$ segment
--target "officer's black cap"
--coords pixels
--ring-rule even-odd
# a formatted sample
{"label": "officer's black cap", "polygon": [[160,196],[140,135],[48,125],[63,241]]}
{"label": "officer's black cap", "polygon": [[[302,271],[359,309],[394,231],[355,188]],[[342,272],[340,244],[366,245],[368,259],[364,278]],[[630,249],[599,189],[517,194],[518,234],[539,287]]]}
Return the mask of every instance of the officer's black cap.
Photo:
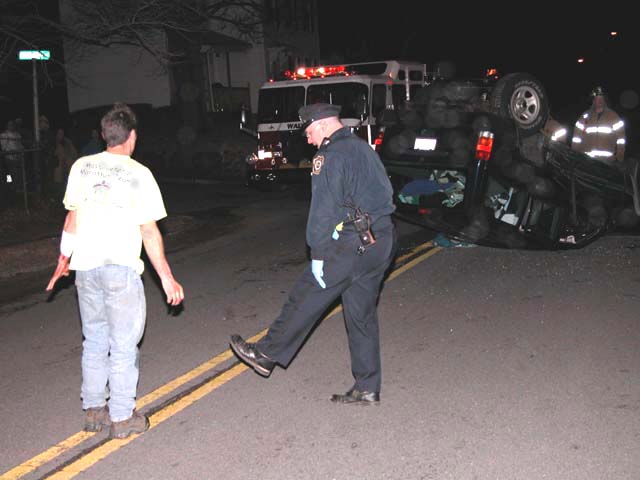
{"label": "officer's black cap", "polygon": [[326,118],[333,117],[338,117],[341,110],[341,106],[337,105],[322,103],[316,103],[308,105],[302,106],[298,111],[302,125],[300,129],[302,133],[309,125],[315,121]]}

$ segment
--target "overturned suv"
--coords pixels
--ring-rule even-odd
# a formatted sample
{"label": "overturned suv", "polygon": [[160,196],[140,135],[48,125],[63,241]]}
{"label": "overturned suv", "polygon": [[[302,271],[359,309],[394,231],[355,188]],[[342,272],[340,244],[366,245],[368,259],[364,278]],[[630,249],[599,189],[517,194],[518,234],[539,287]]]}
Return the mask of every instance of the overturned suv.
{"label": "overturned suv", "polygon": [[[383,119],[386,127],[380,153],[394,188],[395,201],[401,218],[443,233],[456,240],[495,247],[545,249],[582,247],[612,227],[609,213],[621,196],[632,197],[633,192],[625,189],[624,172],[602,170],[605,166],[552,140],[547,129],[550,116],[548,99],[542,84],[529,73],[512,73],[500,78],[490,77],[474,80],[438,79],[416,94],[413,101],[397,111],[386,111]],[[605,183],[592,182],[594,178],[607,179]],[[633,211],[629,217],[638,218]]]}

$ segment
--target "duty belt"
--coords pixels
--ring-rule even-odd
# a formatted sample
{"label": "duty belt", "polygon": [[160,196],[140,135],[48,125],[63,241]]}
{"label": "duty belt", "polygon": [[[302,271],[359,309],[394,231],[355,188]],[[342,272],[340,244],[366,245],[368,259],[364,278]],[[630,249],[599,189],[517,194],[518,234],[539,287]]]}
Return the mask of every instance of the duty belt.
{"label": "duty belt", "polygon": [[357,229],[353,221],[346,223],[345,221],[342,232],[353,233],[357,233],[360,239],[361,245],[358,246],[357,251],[357,255],[363,255],[368,247],[370,247],[376,243],[375,239],[378,232],[382,232],[393,226],[390,216],[386,215],[381,217],[373,224],[368,227],[366,231],[362,231]]}

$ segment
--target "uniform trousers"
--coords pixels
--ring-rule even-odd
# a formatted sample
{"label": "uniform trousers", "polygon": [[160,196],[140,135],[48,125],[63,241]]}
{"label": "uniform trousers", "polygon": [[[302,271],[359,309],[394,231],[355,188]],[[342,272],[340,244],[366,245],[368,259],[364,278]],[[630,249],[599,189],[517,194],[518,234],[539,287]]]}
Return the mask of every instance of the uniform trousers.
{"label": "uniform trousers", "polygon": [[356,252],[361,243],[355,232],[342,233],[337,240],[332,240],[330,249],[324,259],[323,273],[326,289],[321,288],[314,277],[309,264],[294,286],[279,315],[270,326],[266,335],[257,342],[257,348],[275,362],[285,367],[289,364],[322,314],[341,296],[350,352],[352,373],[355,380],[354,388],[360,391],[381,392],[381,370],[379,328],[377,312],[377,303],[382,282],[395,254],[396,244],[395,227],[388,221],[383,230],[374,232],[376,243],[368,247],[362,255]]}

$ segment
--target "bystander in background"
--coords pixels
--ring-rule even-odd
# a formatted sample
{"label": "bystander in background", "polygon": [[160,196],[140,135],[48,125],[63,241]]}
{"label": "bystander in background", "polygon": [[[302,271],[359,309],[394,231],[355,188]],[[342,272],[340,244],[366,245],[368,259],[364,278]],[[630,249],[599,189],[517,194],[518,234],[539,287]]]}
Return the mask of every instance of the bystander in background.
{"label": "bystander in background", "polygon": [[60,194],[61,195],[65,188],[70,169],[73,164],[78,157],[78,152],[72,141],[66,136],[64,128],[58,128],[56,132],[55,141],[54,156],[56,160],[56,164],[53,173],[53,181],[56,195]]}
{"label": "bystander in background", "polygon": [[82,146],[80,153],[81,156],[86,156],[96,154],[101,152],[105,149],[104,144],[97,129],[92,129],[89,140]]}
{"label": "bystander in background", "polygon": [[1,161],[2,160],[4,176],[3,180],[6,184],[8,188],[9,196],[16,192],[22,191],[22,163],[24,156],[23,152],[24,148],[22,144],[20,133],[17,130],[16,125],[14,120],[9,120],[4,131],[0,135],[0,144],[2,151]]}

